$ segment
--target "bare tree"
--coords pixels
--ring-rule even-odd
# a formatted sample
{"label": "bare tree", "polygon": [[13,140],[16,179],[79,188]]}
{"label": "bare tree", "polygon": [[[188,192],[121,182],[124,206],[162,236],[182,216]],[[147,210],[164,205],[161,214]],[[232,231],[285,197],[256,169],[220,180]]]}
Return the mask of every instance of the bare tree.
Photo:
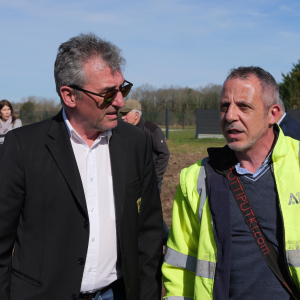
{"label": "bare tree", "polygon": [[197,109],[219,109],[219,102],[222,86],[220,85],[210,84],[204,87],[200,87],[197,89],[193,89],[186,87],[184,88],[176,86],[157,88],[147,84],[145,84],[132,90],[127,99],[134,98],[141,102],[143,110],[143,112],[147,112],[164,111],[166,107],[172,112],[180,113],[187,112],[193,112]]}

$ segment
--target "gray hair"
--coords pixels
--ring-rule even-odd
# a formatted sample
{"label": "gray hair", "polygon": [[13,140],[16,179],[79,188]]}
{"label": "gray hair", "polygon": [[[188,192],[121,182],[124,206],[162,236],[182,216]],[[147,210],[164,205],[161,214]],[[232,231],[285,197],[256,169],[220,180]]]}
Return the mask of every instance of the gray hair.
{"label": "gray hair", "polygon": [[240,67],[231,69],[229,74],[226,79],[223,85],[224,87],[225,82],[229,79],[234,79],[247,80],[251,76],[255,76],[259,81],[262,89],[261,94],[261,98],[267,111],[273,104],[281,104],[280,102],[281,100],[279,96],[279,89],[277,84],[273,76],[268,72],[259,67],[249,66],[251,67],[244,67]]}
{"label": "gray hair", "polygon": [[281,108],[284,113],[286,109],[285,110],[285,105],[282,99],[280,97],[279,99],[279,103],[278,103]]}
{"label": "gray hair", "polygon": [[[102,39],[91,33],[87,34],[81,34],[70,39],[66,42],[61,44],[59,47],[54,68],[54,74],[56,86],[56,90],[61,100],[62,106],[64,103],[60,94],[60,88],[64,86],[77,85],[75,86],[83,87],[87,82],[83,68],[83,64],[92,58],[101,58],[111,70],[113,74],[122,70],[126,61],[121,55],[121,51],[118,47],[111,43]],[[77,97],[79,92],[74,91]]]}
{"label": "gray hair", "polygon": [[134,113],[137,112],[139,113],[139,117],[142,117],[142,111],[135,109],[134,109],[130,111]]}

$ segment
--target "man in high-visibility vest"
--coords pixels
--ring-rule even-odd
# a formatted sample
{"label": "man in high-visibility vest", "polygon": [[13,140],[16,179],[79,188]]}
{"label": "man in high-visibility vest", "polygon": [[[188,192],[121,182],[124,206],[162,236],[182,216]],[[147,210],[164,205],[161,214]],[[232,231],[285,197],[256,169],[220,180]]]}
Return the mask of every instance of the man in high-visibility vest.
{"label": "man in high-visibility vest", "polygon": [[220,124],[228,146],[208,149],[209,157],[199,161],[188,168],[181,170],[180,183],[174,199],[172,222],[163,267],[163,276],[166,293],[165,299],[172,300],[228,299],[232,300],[263,299],[299,299],[300,275],[300,192],[299,141],[285,136],[277,124],[280,109],[278,88],[273,75],[258,67],[241,67],[231,70],[223,85],[220,102]]}

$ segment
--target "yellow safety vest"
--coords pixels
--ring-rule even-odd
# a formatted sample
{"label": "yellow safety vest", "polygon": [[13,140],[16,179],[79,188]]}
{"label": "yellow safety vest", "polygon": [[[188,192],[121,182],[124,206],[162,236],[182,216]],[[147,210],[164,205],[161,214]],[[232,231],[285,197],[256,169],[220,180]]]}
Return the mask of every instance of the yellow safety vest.
{"label": "yellow safety vest", "polygon": [[[213,299],[214,278],[217,259],[217,249],[214,236],[208,197],[206,191],[205,179],[206,175],[206,165],[208,157],[187,168],[182,170],[180,176],[180,183],[177,190],[174,201],[171,227],[164,262],[162,267],[163,277],[166,293],[165,300],[205,300]],[[288,264],[291,275],[299,291],[300,289],[300,168],[299,158],[300,152],[299,141],[285,136],[280,129],[279,137],[272,153],[273,169],[283,221],[285,240],[286,262]]]}

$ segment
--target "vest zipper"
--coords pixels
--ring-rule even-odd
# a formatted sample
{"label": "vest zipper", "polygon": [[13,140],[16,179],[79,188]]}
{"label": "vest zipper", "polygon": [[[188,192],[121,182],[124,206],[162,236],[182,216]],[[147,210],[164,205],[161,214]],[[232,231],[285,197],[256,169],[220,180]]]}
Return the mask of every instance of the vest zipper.
{"label": "vest zipper", "polygon": [[[207,180],[208,172],[206,167],[206,175],[207,175],[205,179],[206,183],[206,188],[207,192],[208,202],[210,209],[210,214],[212,226],[213,230],[214,238],[216,242],[217,254],[218,256],[218,251],[219,251],[218,247],[219,241],[218,241],[216,232],[215,227],[211,213],[210,201],[208,200],[210,199],[209,190],[207,186]],[[216,258],[215,272],[214,277],[214,283],[213,288],[212,299],[214,299],[214,292],[215,288],[216,276],[217,271],[218,259]]]}
{"label": "vest zipper", "polygon": [[289,277],[290,281],[296,286],[296,285],[290,273],[289,267],[287,261],[286,253],[285,240],[285,234],[284,223],[281,206],[278,192],[275,175],[274,176],[273,162],[271,165],[271,172],[273,176],[275,182],[276,190],[278,197],[278,203],[281,220],[281,223],[283,235],[282,240],[283,238],[283,248],[284,246],[283,252],[284,260],[283,264],[286,269],[285,272]]}

